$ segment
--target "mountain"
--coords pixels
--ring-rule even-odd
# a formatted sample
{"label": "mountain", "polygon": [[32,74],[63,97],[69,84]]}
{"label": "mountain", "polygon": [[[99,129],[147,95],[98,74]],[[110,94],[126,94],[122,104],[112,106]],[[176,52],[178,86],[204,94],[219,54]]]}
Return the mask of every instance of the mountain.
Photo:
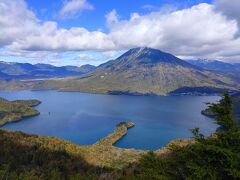
{"label": "mountain", "polygon": [[0,79],[8,80],[11,79],[29,79],[46,78],[59,77],[74,76],[83,74],[91,71],[96,67],[94,66],[88,65],[84,65],[80,67],[74,66],[67,66],[57,67],[52,65],[46,64],[37,64],[33,65],[28,63],[21,63],[9,62],[11,63],[1,61],[0,64]]}
{"label": "mountain", "polygon": [[187,62],[188,62],[199,67],[209,70],[215,71],[219,73],[221,73],[227,75],[232,78],[240,82],[240,63],[228,63],[220,61],[214,60],[209,60],[199,59],[197,60],[187,60]]}
{"label": "mountain", "polygon": [[101,65],[94,70],[84,75],[78,77],[68,78],[64,80],[52,81],[44,82],[41,86],[50,88],[53,87],[58,88],[63,91],[78,91],[98,93],[123,94],[149,94],[164,95],[182,87],[211,87],[235,89],[236,83],[232,80],[224,75],[205,70],[199,67],[193,65],[178,58],[171,54],[160,51],[160,50],[148,48],[135,48],[128,51],[115,60],[110,61]]}
{"label": "mountain", "polygon": [[165,95],[175,91],[184,87],[205,88],[205,87],[236,90],[239,86],[234,80],[222,74],[203,69],[180,59],[171,54],[156,49],[148,48],[133,48],[128,51],[115,60],[112,60],[99,66],[92,71],[82,75],[81,76],[69,77],[57,79],[30,81],[22,81],[0,82],[0,89],[8,90],[25,89],[32,89],[36,90],[49,89],[56,89],[62,91],[75,91],[95,93],[118,94],[124,94],[147,95],[151,94],[158,95]]}

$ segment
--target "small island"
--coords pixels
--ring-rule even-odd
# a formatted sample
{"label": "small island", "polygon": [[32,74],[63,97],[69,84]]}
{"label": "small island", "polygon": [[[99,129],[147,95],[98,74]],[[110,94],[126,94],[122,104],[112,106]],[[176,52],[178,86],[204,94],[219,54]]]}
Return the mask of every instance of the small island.
{"label": "small island", "polygon": [[7,123],[11,122],[15,122],[23,119],[24,118],[38,115],[41,113],[32,107],[39,105],[41,103],[40,101],[35,99],[31,100],[21,100],[9,101],[3,98],[0,98],[0,126],[4,125]]}

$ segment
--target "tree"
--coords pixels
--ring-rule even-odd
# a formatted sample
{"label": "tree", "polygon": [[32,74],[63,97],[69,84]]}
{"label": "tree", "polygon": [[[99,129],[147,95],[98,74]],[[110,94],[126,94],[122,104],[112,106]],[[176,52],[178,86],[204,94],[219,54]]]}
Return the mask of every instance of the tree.
{"label": "tree", "polygon": [[215,104],[215,103],[210,104],[209,107],[211,111],[215,114],[215,119],[216,123],[220,126],[220,130],[223,131],[229,131],[236,130],[237,128],[236,122],[233,117],[232,112],[232,108],[233,106],[231,98],[228,94],[224,94],[223,98],[221,99],[219,103]]}

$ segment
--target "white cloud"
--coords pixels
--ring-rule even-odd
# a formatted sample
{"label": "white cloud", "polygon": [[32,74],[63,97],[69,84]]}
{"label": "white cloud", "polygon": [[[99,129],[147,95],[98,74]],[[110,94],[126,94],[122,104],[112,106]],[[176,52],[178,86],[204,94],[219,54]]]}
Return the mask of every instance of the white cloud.
{"label": "white cloud", "polygon": [[56,50],[57,51],[63,51],[86,50],[102,50],[111,49],[114,45],[110,38],[105,34],[99,31],[90,32],[84,28],[72,28],[68,30],[66,29],[62,29],[58,28],[56,23],[52,22],[46,22],[33,34],[31,34],[24,38],[20,40],[16,41],[9,46],[9,48],[14,49],[22,49],[32,51],[32,50],[36,51],[37,50],[42,51],[40,50],[52,51]]}
{"label": "white cloud", "polygon": [[32,32],[36,30],[36,22],[38,21],[33,12],[28,10],[27,7],[26,3],[22,0],[9,1],[5,0],[0,0],[0,46],[4,46],[5,45],[10,44],[14,41],[20,36],[26,36],[27,34]]}
{"label": "white cloud", "polygon": [[[120,19],[115,9],[106,15],[106,22],[108,23],[109,33],[104,33],[99,30],[93,31],[89,31],[82,27],[73,27],[69,29],[60,28],[56,22],[52,21],[40,22],[33,12],[29,10],[24,0],[17,0],[13,1],[5,0],[0,0],[0,47],[6,48],[8,52],[26,56],[34,55],[39,56],[46,52],[87,51],[91,50],[96,51],[100,51],[108,55],[115,51],[124,50],[135,47],[143,46],[147,46],[164,50],[179,56],[190,57],[207,57],[235,60],[240,57],[240,39],[236,35],[239,31],[237,23],[237,17],[228,15],[221,9],[219,3],[217,6],[217,1],[212,5],[203,3],[187,9],[168,11],[159,11],[150,13],[145,15],[141,15],[137,13],[132,13],[130,19]],[[224,0],[217,0],[219,2]]]}
{"label": "white cloud", "polygon": [[119,15],[118,15],[116,10],[114,9],[107,14],[105,16],[107,23],[107,25],[111,25],[118,22],[119,20]]}
{"label": "white cloud", "polygon": [[95,7],[86,0],[67,0],[69,1],[65,1],[62,8],[59,12],[59,16],[64,19],[71,18],[78,16],[83,10],[93,10],[94,8]]}

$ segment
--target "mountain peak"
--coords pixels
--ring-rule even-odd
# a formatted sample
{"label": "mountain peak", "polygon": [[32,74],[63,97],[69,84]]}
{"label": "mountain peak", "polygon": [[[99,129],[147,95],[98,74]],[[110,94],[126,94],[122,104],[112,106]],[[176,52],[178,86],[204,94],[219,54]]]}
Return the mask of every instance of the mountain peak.
{"label": "mountain peak", "polygon": [[118,58],[118,60],[122,60],[121,59],[126,62],[132,63],[145,64],[151,64],[164,63],[175,64],[188,65],[190,64],[183,61],[175,56],[169,53],[161,51],[162,50],[146,47],[136,47],[138,48],[133,48],[128,51]]}
{"label": "mountain peak", "polygon": [[157,49],[146,47],[135,47],[137,48],[133,48],[128,51],[128,52],[137,53],[141,53],[152,52],[156,51],[161,52],[163,52]]}
{"label": "mountain peak", "polygon": [[145,47],[135,47],[137,48],[133,48],[128,51],[140,51],[138,52],[149,50],[155,50],[153,48]]}

